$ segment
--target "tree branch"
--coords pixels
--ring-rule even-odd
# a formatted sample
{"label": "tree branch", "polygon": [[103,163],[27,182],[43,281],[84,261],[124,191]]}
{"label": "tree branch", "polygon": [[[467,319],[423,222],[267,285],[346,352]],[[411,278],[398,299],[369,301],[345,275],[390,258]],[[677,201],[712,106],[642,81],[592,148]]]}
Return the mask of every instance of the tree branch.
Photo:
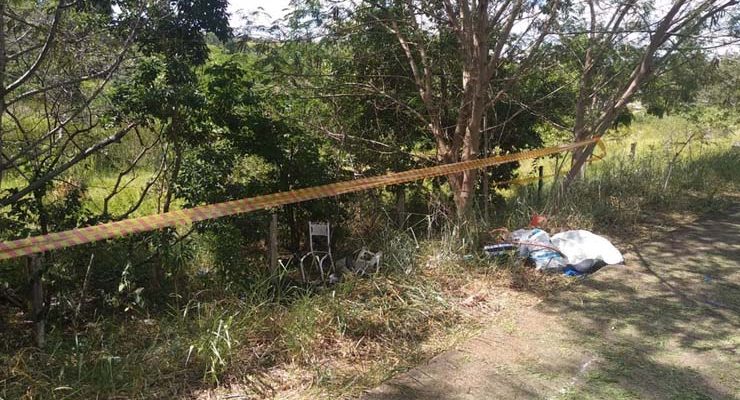
{"label": "tree branch", "polygon": [[34,63],[28,68],[24,74],[19,77],[12,83],[5,88],[5,93],[11,92],[20,86],[34,74],[44,60],[53,45],[61,19],[63,8],[63,4],[62,0],[60,0],[55,10],[52,23],[48,34],[42,49]]}
{"label": "tree branch", "polygon": [[11,204],[44,185],[70,168],[91,155],[113,143],[117,143],[133,128],[138,124],[130,123],[126,127],[79,153],[66,162],[30,183],[24,188],[0,200],[0,208]]}

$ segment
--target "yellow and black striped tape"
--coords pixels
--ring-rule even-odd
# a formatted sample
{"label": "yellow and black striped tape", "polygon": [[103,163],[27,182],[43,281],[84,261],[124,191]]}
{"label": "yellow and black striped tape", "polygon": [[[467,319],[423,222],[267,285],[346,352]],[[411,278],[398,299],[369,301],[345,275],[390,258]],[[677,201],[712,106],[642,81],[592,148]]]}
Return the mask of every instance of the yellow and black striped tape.
{"label": "yellow and black striped tape", "polygon": [[[538,176],[532,176],[528,177],[516,178],[504,181],[498,181],[494,183],[494,186],[500,186],[505,184],[514,185],[518,185],[527,184],[538,180],[541,178]],[[603,160],[606,156],[607,152],[606,147],[602,139],[596,142],[596,144],[599,148],[601,150],[601,154],[592,154],[588,162],[590,163]],[[542,179],[548,179],[556,176],[556,174],[549,174],[542,176]]]}
{"label": "yellow and black striped tape", "polygon": [[4,260],[113,238],[211,219],[328,197],[434,177],[459,173],[464,171],[483,168],[527,159],[531,159],[571,150],[599,142],[599,137],[578,142],[529,151],[419,169],[301,189],[264,195],[169,212],[131,219],[0,243],[0,260]]}

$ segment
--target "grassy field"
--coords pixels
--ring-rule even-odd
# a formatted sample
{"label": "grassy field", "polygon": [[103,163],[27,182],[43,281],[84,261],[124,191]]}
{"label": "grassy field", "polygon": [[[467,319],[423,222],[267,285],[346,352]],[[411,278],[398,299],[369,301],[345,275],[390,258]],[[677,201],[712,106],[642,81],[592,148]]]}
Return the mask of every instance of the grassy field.
{"label": "grassy field", "polygon": [[[727,122],[720,118],[721,122],[713,121],[698,121],[681,114],[666,116],[661,118],[641,112],[636,112],[634,121],[628,126],[613,130],[604,137],[608,159],[623,158],[630,156],[632,145],[635,144],[635,154],[638,158],[671,159],[678,153],[681,159],[692,159],[701,155],[730,147],[733,142],[737,141],[740,134],[740,127]],[[537,177],[537,171],[534,160],[524,160],[518,173],[519,177]],[[548,163],[540,161],[538,165],[544,165],[546,175],[556,174],[556,162],[551,158]],[[568,140],[559,137],[546,142],[546,146],[556,145]],[[594,161],[589,169],[599,169],[599,161]],[[602,150],[596,149],[595,154],[601,154]],[[569,160],[565,162],[564,167],[569,166]]]}
{"label": "grassy field", "polygon": [[[378,242],[386,244],[386,266],[382,274],[371,279],[353,277],[329,288],[300,287],[287,283],[277,288],[271,285],[263,266],[244,261],[243,269],[251,271],[251,279],[239,288],[216,287],[209,276],[194,275],[188,284],[195,289],[181,298],[169,299],[165,310],[154,313],[133,303],[116,319],[95,317],[49,332],[49,347],[42,351],[32,347],[25,321],[14,319],[2,322],[8,328],[0,330],[0,398],[215,398],[220,394],[238,393],[257,398],[273,396],[313,398],[355,395],[449,347],[480,330],[489,317],[474,305],[490,291],[525,291],[544,298],[555,293],[566,293],[580,283],[566,278],[535,273],[517,263],[494,264],[476,253],[461,253],[463,238],[450,226],[418,246],[408,232],[384,231]],[[729,148],[730,136],[717,145],[700,145],[696,151],[682,153],[676,160],[657,144],[646,144],[650,135],[644,134],[620,137],[619,145],[610,144],[608,158],[587,171],[587,180],[576,185],[565,199],[549,195],[537,200],[535,185],[510,190],[505,207],[497,211],[493,226],[524,227],[533,211],[549,214],[552,228],[583,228],[622,237],[649,234],[653,229],[672,225],[677,214],[699,214],[726,206],[738,191],[740,162],[737,152]],[[87,207],[98,207],[114,177],[91,178]],[[121,211],[135,195],[140,180],[110,206]],[[659,120],[637,121],[630,130],[653,129]],[[639,142],[637,160],[628,159],[629,142]],[[157,209],[153,199],[139,212],[145,214]]]}

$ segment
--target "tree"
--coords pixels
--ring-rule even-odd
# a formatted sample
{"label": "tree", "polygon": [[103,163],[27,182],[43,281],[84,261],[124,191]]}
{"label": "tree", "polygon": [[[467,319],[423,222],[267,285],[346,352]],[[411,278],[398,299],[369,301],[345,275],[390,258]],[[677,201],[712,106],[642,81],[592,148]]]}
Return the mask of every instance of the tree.
{"label": "tree", "polygon": [[705,105],[716,106],[735,113],[740,110],[740,55],[730,55],[715,60],[716,67],[708,78],[708,82],[703,87],[699,95],[700,103]]}
{"label": "tree", "polygon": [[101,104],[96,102],[129,52],[140,26],[139,14],[143,8],[135,4],[116,15],[107,7],[90,7],[89,3],[60,1],[37,4],[20,2],[0,4],[0,117],[0,182],[11,172],[19,177],[22,183],[0,198],[0,206],[7,206],[34,192],[41,198],[50,181],[91,155],[121,140],[135,126],[127,123],[112,124],[99,117]]}
{"label": "tree", "polygon": [[[100,97],[129,53],[140,27],[142,6],[139,2],[121,4],[120,12],[114,14],[108,3],[67,2],[62,0],[35,2],[0,2],[0,184],[5,187],[0,191],[0,224],[17,228],[2,232],[4,240],[34,233],[46,233],[53,229],[75,227],[82,217],[79,187],[70,190],[52,202],[48,198],[52,182],[83,161],[122,139],[135,128],[135,124],[124,121],[115,123],[105,118],[107,105]],[[32,288],[30,309],[35,325],[36,341],[41,346],[44,341],[45,314],[49,304],[49,294],[43,295],[43,276],[49,267],[48,259],[40,256],[27,265],[27,280]]]}
{"label": "tree", "polygon": [[[126,218],[140,206],[153,182],[149,183],[129,210],[120,215],[109,215],[108,204],[131,180],[124,179],[160,140],[147,143],[147,133],[140,130],[148,122],[116,111],[109,96],[111,83],[120,79],[122,68],[129,68],[132,56],[155,53],[164,55],[171,63],[202,62],[207,58],[206,31],[211,29],[225,39],[229,34],[224,0],[192,0],[141,2],[136,0],[115,2],[105,1],[61,1],[0,2],[0,181],[3,187],[0,197],[0,225],[11,226],[12,230],[2,230],[3,240],[35,234],[43,234],[55,229],[68,229],[102,220]],[[126,141],[133,135],[140,152],[131,159],[110,161],[109,165],[117,169],[118,178],[110,194],[105,197],[102,213],[96,214],[81,205],[86,185],[73,177],[98,157],[111,159],[106,150],[114,145]],[[41,297],[43,276],[58,262],[58,256],[42,256],[29,269],[29,278],[34,288],[33,314],[37,324],[37,341],[43,343],[44,312],[51,302],[51,293]],[[175,77],[178,68],[170,68],[170,77]]]}
{"label": "tree", "polygon": [[648,113],[660,117],[678,111],[684,110],[694,104],[702,88],[709,84],[711,79],[715,74],[716,65],[699,46],[693,49],[689,48],[667,61],[666,66],[643,86],[636,96],[646,108]]}
{"label": "tree", "polygon": [[[336,5],[324,14],[309,13],[318,17],[317,23],[326,25],[331,33],[341,36],[372,29],[378,37],[383,32],[394,41],[384,53],[390,59],[397,55],[407,68],[415,93],[413,98],[394,97],[393,88],[362,83],[354,86],[360,92],[387,98],[423,125],[435,143],[437,162],[450,163],[475,159],[480,154],[481,122],[485,110],[500,101],[534,65],[546,35],[553,26],[562,4],[557,0],[540,3],[520,1],[425,1],[363,1],[341,10]],[[469,214],[477,180],[477,170],[448,176],[458,214],[463,218]]]}
{"label": "tree", "polygon": [[[562,41],[577,58],[580,65],[579,88],[576,105],[573,135],[576,141],[605,134],[629,102],[648,81],[666,69],[674,58],[697,46],[714,47],[727,42],[722,40],[733,22],[731,17],[737,10],[739,1],[692,1],[684,0],[674,2],[664,9],[655,8],[651,2],[627,1],[601,2],[587,1],[585,10],[575,9],[561,34]],[[566,188],[581,172],[585,162],[594,150],[594,144],[574,153],[574,161],[564,183]],[[584,52],[568,43],[577,43],[566,36],[576,36],[585,40]]]}
{"label": "tree", "polygon": [[[251,71],[234,56],[227,56],[208,64],[200,77],[199,91],[205,96],[199,117],[208,130],[207,140],[189,148],[183,159],[182,172],[176,183],[176,193],[188,207],[238,199],[266,193],[319,185],[334,181],[338,174],[326,157],[321,155],[325,142],[274,115],[269,110],[281,106],[269,100],[255,88],[255,82],[259,77],[259,71]],[[238,231],[240,239],[255,241],[265,238],[259,214],[225,218],[200,224],[199,231],[204,232]],[[300,235],[305,225],[300,223],[298,215],[302,210],[310,211],[314,219],[338,214],[337,207],[327,207],[333,200],[326,201],[287,206],[288,212],[283,214],[289,228],[293,250],[298,251]],[[235,270],[243,270],[240,264]]]}

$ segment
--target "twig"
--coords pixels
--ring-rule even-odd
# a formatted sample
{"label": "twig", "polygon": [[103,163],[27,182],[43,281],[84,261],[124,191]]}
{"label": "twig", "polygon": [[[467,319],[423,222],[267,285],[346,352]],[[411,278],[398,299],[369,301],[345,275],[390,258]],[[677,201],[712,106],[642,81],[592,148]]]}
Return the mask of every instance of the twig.
{"label": "twig", "polygon": [[94,253],[91,253],[90,260],[87,267],[85,277],[84,279],[79,301],[74,314],[73,326],[77,327],[77,321],[82,305],[84,301],[85,295],[89,281],[90,273],[94,258]]}

